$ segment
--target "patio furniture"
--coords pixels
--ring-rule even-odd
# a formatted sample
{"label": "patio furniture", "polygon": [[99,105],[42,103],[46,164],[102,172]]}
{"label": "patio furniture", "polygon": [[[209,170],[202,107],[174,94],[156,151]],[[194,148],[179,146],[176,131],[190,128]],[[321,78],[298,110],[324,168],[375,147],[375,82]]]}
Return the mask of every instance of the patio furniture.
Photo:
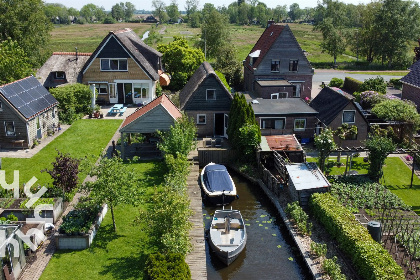
{"label": "patio furniture", "polygon": [[215,143],[215,147],[222,147],[222,138],[216,138]]}
{"label": "patio furniture", "polygon": [[122,105],[124,104],[114,104],[110,109],[108,112],[109,115],[118,114],[119,112],[122,116],[121,112],[121,110],[123,114],[124,113],[126,109],[127,108]]}

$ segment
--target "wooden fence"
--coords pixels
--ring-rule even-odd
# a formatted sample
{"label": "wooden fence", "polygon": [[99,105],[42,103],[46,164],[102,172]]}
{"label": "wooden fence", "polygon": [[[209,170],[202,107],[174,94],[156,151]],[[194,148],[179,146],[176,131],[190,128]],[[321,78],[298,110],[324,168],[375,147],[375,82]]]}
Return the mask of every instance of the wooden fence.
{"label": "wooden fence", "polygon": [[211,162],[219,164],[227,164],[231,162],[234,157],[234,153],[235,152],[230,149],[218,148],[197,148],[198,152],[199,164],[200,167],[204,167],[206,165]]}

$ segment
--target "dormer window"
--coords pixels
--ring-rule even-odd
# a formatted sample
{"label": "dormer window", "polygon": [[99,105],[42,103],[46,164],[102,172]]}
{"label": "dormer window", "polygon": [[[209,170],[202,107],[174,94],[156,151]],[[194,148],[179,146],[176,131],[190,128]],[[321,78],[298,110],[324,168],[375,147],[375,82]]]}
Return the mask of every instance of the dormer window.
{"label": "dormer window", "polygon": [[128,67],[127,66],[127,59],[101,59],[101,71],[127,71]]}
{"label": "dormer window", "polygon": [[290,59],[289,62],[289,71],[293,72],[298,71],[298,60],[296,59]]}
{"label": "dormer window", "polygon": [[257,50],[255,51],[250,54],[249,53],[250,61],[250,66],[253,66],[257,60],[259,56],[261,51],[259,50]]}
{"label": "dormer window", "polygon": [[65,73],[61,71],[57,71],[59,72],[55,72],[55,79],[64,79],[65,77]]}
{"label": "dormer window", "polygon": [[206,94],[206,100],[216,100],[216,90],[214,89],[207,89]]}

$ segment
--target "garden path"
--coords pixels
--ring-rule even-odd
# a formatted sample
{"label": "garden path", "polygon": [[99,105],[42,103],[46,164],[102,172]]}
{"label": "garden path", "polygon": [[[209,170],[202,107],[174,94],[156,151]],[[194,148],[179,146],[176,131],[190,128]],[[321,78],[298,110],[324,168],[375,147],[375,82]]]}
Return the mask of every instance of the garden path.
{"label": "garden path", "polygon": [[[51,258],[56,250],[56,246],[53,234],[47,238],[42,245],[36,252],[36,256],[33,262],[29,263],[29,261],[18,279],[21,280],[30,280],[39,279]],[[65,210],[60,218],[55,225],[55,229],[58,229],[62,222],[62,218],[69,212],[74,209],[74,206],[79,202],[80,197],[84,195],[80,193],[76,193],[73,198],[73,199]],[[111,157],[112,147],[112,141],[117,142],[120,136],[119,129],[117,131],[109,142],[106,149],[106,153],[108,157]],[[87,176],[83,182],[83,184],[89,181],[93,181],[96,179],[93,177]],[[96,162],[98,163],[100,159]]]}

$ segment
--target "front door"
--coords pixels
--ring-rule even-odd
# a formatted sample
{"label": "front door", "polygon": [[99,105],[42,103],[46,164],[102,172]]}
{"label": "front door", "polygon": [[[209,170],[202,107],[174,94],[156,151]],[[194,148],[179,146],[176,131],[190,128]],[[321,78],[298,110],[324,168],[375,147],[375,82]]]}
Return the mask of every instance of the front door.
{"label": "front door", "polygon": [[120,104],[124,104],[124,84],[122,83],[117,83],[117,91],[118,103]]}
{"label": "front door", "polygon": [[224,136],[224,113],[218,113],[214,114],[215,119],[214,122],[214,135],[217,136]]}

